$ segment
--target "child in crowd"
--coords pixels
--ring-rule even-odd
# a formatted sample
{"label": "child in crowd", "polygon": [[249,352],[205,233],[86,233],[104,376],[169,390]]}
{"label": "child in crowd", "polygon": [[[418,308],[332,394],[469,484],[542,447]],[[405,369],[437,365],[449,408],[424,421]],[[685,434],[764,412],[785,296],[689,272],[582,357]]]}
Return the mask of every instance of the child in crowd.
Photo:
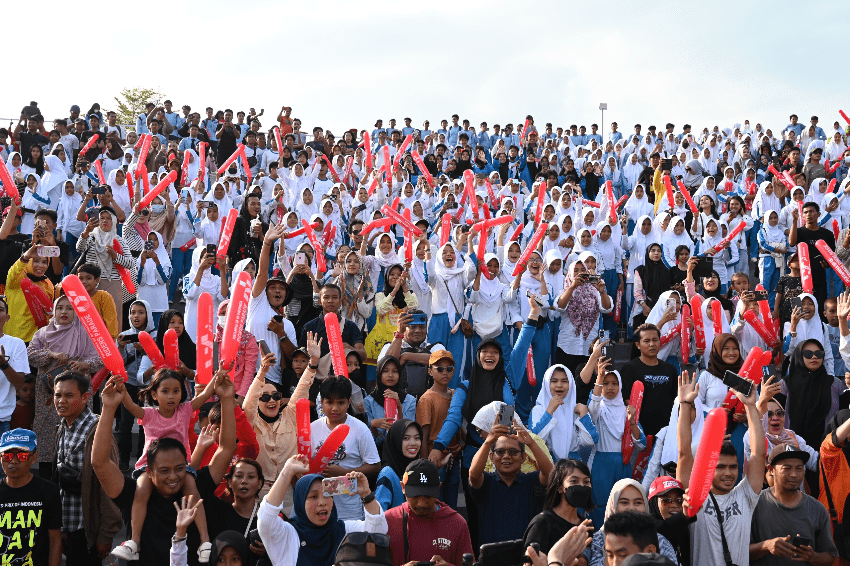
{"label": "child in crowd", "polygon": [[35,378],[31,376],[24,377],[24,383],[17,391],[17,398],[16,405],[9,424],[11,430],[19,428],[32,430],[35,413]]}

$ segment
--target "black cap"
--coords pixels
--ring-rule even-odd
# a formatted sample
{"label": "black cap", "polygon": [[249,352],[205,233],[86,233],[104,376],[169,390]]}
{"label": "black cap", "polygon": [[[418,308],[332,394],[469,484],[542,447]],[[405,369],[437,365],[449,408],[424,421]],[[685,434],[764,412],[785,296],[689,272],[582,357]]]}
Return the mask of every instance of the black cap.
{"label": "black cap", "polygon": [[637,553],[630,556],[623,561],[622,566],[675,566],[674,562],[665,556],[657,553]]}
{"label": "black cap", "polygon": [[390,540],[388,535],[384,534],[361,532],[352,532],[346,534],[337,549],[334,564],[338,566],[366,566],[381,565],[392,566],[393,563],[389,544]]}
{"label": "black cap", "polygon": [[404,487],[404,493],[406,497],[428,496],[436,498],[440,498],[440,483],[439,472],[436,466],[428,459],[417,459],[408,465],[401,481]]}
{"label": "black cap", "polygon": [[286,291],[286,296],[281,306],[286,306],[290,302],[293,297],[293,292],[291,287],[286,280],[285,276],[278,275],[271,277],[267,280],[266,289],[271,283],[276,282],[282,283],[285,287]]}
{"label": "black cap", "polygon": [[810,455],[806,452],[791,444],[785,443],[776,446],[772,449],[768,457],[767,464],[774,466],[779,462],[785,459],[801,459],[804,465],[808,462]]}
{"label": "black cap", "polygon": [[302,347],[294,350],[290,356],[290,358],[292,358],[297,354],[301,354],[309,358],[310,358],[310,355],[307,350],[306,347]]}

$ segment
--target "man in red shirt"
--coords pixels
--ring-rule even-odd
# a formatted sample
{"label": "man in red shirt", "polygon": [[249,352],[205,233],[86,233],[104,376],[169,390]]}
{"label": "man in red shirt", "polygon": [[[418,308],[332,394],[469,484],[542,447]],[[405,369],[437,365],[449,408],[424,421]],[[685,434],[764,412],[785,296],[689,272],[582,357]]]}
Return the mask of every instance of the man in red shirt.
{"label": "man in red shirt", "polygon": [[466,522],[460,514],[438,500],[440,489],[439,471],[433,463],[426,459],[419,459],[408,465],[401,482],[406,502],[385,512],[394,564],[398,566],[419,561],[461,566],[464,553],[472,553],[471,540]]}

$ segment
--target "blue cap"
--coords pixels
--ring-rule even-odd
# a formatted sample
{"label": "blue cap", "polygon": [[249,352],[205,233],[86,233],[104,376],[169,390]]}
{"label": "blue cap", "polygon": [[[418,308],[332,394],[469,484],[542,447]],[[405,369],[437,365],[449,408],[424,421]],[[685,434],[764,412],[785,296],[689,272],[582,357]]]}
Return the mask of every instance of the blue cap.
{"label": "blue cap", "polygon": [[77,105],[72,105],[70,109],[71,112],[75,112],[73,111],[79,112],[81,111],[80,107]]}
{"label": "blue cap", "polygon": [[13,449],[18,449],[30,452],[36,451],[37,445],[37,435],[33,432],[26,429],[18,428],[6,432],[0,435],[0,453]]}

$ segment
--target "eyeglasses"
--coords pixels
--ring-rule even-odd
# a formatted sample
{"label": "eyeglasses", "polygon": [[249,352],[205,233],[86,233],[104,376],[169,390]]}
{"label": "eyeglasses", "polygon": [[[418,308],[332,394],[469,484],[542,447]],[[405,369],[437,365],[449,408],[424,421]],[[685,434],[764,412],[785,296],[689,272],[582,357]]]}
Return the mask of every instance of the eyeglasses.
{"label": "eyeglasses", "polygon": [[264,402],[268,402],[273,399],[277,401],[283,398],[283,394],[279,392],[275,392],[271,394],[267,393],[262,394],[259,398],[259,401]]}
{"label": "eyeglasses", "polygon": [[390,538],[388,535],[384,534],[365,532],[350,532],[345,535],[348,541],[349,542],[355,545],[362,545],[368,542],[372,542],[378,546],[388,548],[390,544]]}
{"label": "eyeglasses", "polygon": [[357,235],[361,234],[361,230],[352,230],[351,233],[353,235]]}
{"label": "eyeglasses", "polygon": [[27,462],[32,454],[29,452],[6,452],[2,454],[2,459],[7,462],[10,462],[16,458],[21,462]]}
{"label": "eyeglasses", "polygon": [[811,358],[820,359],[824,358],[824,350],[805,350],[801,353],[805,359],[813,359]]}
{"label": "eyeglasses", "polygon": [[786,413],[785,410],[779,409],[781,410],[773,411],[768,410],[767,415],[769,419],[774,417],[783,418],[784,418]]}
{"label": "eyeglasses", "polygon": [[444,373],[450,373],[454,372],[455,368],[455,366],[432,366],[437,372]]}
{"label": "eyeglasses", "polygon": [[496,449],[495,448],[490,451],[500,458],[505,456],[506,454],[512,457],[516,457],[522,452],[518,449],[506,449],[502,448]]}
{"label": "eyeglasses", "polygon": [[661,497],[663,498],[659,498],[659,501],[665,505],[670,505],[674,503],[681,505],[683,504],[683,497],[677,497],[673,498],[669,497]]}

